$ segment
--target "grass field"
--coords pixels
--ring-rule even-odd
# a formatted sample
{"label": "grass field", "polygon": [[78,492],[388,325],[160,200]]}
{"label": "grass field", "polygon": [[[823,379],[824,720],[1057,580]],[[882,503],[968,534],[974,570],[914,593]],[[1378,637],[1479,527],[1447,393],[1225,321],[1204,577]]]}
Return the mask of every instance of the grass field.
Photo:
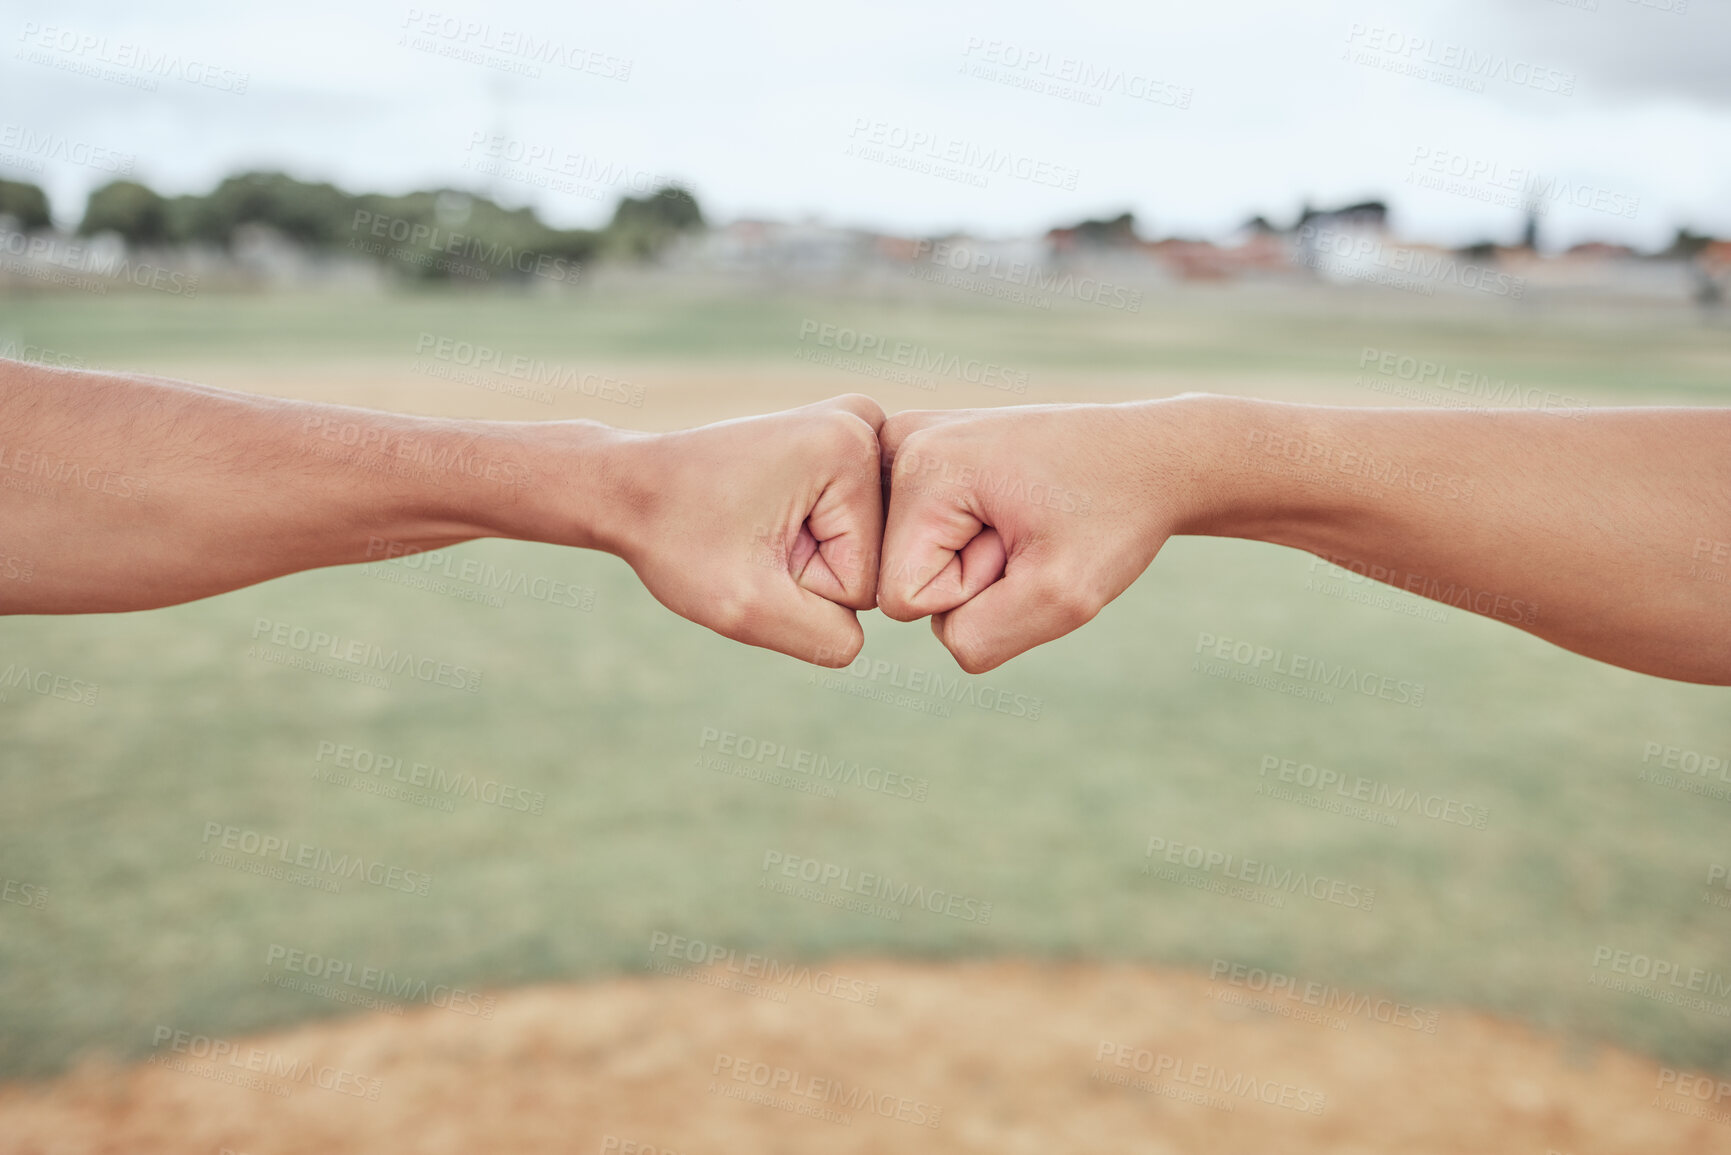
{"label": "grass field", "polygon": [[[1572,1039],[1614,1041],[1668,1061],[1731,1072],[1731,1018],[1593,985],[1597,949],[1625,950],[1731,976],[1731,908],[1709,901],[1709,867],[1727,862],[1731,804],[1638,779],[1646,743],[1731,754],[1731,698],[1722,690],[1664,682],[1602,666],[1458,610],[1432,621],[1414,600],[1351,601],[1366,591],[1291,551],[1239,542],[1181,538],[1092,626],[978,679],[961,676],[927,629],[867,615],[866,671],[826,674],[714,637],[658,607],[616,559],[518,543],[478,542],[450,551],[454,571],[466,560],[582,591],[588,610],[507,592],[498,606],[405,583],[426,574],[395,563],[315,572],[156,613],[0,622],[0,659],[100,684],[93,708],[12,688],[0,704],[0,874],[48,889],[43,908],[0,904],[0,1074],[51,1075],[91,1049],[126,1058],[148,1053],[158,1024],[225,1037],[347,1012],[343,1004],[279,986],[281,947],[470,990],[641,971],[657,931],[793,959],[856,956],[1134,960],[1204,969],[1220,958],[1444,1008],[1480,1008]],[[858,388],[894,409],[1020,400],[949,377],[927,391],[805,364],[804,321],[839,323],[1025,369],[1030,400],[1158,395],[1187,387],[1364,404],[1395,402],[1354,384],[1365,348],[1389,349],[1603,403],[1731,402],[1731,331],[1688,312],[1534,303],[1518,311],[1371,296],[1205,291],[1152,297],[1142,313],[1029,312],[954,300],[807,294],[749,296],[636,290],[605,295],[11,299],[0,303],[0,335],[102,365],[185,375],[219,384],[428,411],[528,417],[580,414],[660,428]],[[550,407],[428,378],[413,367],[421,333],[448,335],[648,382],[641,410],[574,397]],[[1209,676],[1192,665],[1204,633],[1307,653],[1424,685],[1422,709],[1374,700],[1314,702]],[[260,620],[405,649],[483,671],[476,694],[397,677],[380,689],[261,659],[252,647]],[[1489,810],[1483,830],[1404,813],[1393,826],[1258,793],[1265,758],[1292,759]],[[895,921],[763,889],[767,853],[808,857],[992,904],[989,922],[903,908]],[[1278,908],[1143,874],[1151,836],[1375,890],[1369,911],[1293,894]],[[333,893],[207,861],[212,822],[431,875],[425,896],[349,878]],[[844,784],[829,798],[708,768],[706,733],[729,732],[923,780],[923,801]],[[458,797],[447,811],[318,779],[343,745],[544,794],[540,814]],[[860,696],[918,670],[947,680],[916,709]],[[981,708],[1004,692],[1034,719]]]}

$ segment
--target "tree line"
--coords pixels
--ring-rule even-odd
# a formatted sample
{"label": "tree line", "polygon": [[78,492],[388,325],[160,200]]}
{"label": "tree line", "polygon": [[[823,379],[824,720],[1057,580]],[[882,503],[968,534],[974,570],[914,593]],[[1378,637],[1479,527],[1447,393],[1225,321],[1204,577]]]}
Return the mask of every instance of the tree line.
{"label": "tree line", "polygon": [[[428,258],[451,250],[454,237],[461,245],[531,254],[576,265],[602,257],[651,258],[679,234],[704,228],[704,218],[695,197],[686,188],[662,187],[642,197],[622,196],[609,223],[601,229],[556,229],[542,222],[531,207],[509,209],[486,197],[450,189],[420,191],[399,195],[350,193],[329,183],[303,181],[279,172],[251,172],[228,177],[207,194],[164,196],[137,180],[115,180],[92,192],[76,232],[89,236],[112,232],[138,248],[205,244],[228,249],[247,226],[265,226],[310,250],[351,250],[370,255],[415,278],[449,277],[449,263]],[[48,199],[41,188],[29,182],[0,180],[0,216],[11,216],[23,232],[52,226]],[[371,227],[388,220],[387,244],[371,243]]]}

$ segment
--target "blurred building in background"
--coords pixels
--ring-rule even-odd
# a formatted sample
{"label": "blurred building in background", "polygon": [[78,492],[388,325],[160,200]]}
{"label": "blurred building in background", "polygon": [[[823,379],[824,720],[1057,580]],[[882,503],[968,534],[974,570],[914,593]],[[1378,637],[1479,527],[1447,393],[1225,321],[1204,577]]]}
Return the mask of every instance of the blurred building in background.
{"label": "blurred building in background", "polygon": [[634,275],[716,278],[755,285],[940,283],[1011,298],[1020,293],[1086,297],[1088,284],[1136,291],[1196,282],[1379,287],[1428,294],[1448,293],[1523,298],[1531,292],[1613,294],[1718,306],[1731,288],[1731,243],[1680,230],[1674,244],[1654,254],[1594,241],[1547,255],[1537,245],[1538,213],[1530,212],[1521,242],[1451,249],[1399,237],[1385,202],[1373,199],[1332,208],[1303,206],[1289,226],[1255,217],[1225,238],[1148,237],[1131,214],[1064,224],[1027,236],[903,236],[812,220],[707,222],[690,190],[672,185],[642,197],[624,196],[606,228],[562,231],[543,224],[529,208],[509,209],[483,196],[447,189],[393,196],[356,194],[274,173],[248,173],[228,179],[206,196],[162,197],[137,182],[120,179],[95,191],[74,229],[55,223],[41,189],[31,183],[0,180],[0,292],[154,289],[182,293],[269,288],[337,287],[379,291],[395,283],[429,281],[556,290],[586,284],[585,270],[629,268]]}

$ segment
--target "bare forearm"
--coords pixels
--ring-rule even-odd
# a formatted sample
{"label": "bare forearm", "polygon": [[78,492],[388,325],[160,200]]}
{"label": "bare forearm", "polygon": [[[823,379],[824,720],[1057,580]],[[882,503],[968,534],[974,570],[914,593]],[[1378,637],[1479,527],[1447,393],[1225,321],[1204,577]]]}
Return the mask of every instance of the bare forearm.
{"label": "bare forearm", "polygon": [[377,559],[382,541],[402,548],[430,548],[482,536],[511,536],[595,546],[605,534],[585,518],[579,494],[571,512],[551,516],[546,496],[550,485],[568,486],[582,470],[582,448],[607,432],[575,423],[536,425],[431,419],[251,396],[153,378],[54,370],[0,360],[0,551],[27,563],[31,580],[0,582],[0,610],[17,613],[63,613],[143,609],[191,600],[305,569]]}
{"label": "bare forearm", "polygon": [[1184,398],[1172,403],[1191,444],[1181,459],[1190,482],[1190,512],[1176,531],[1247,538],[1297,547],[1405,590],[1508,622],[1576,652],[1639,671],[1689,681],[1731,685],[1731,567],[1717,543],[1731,542],[1731,410],[1613,409],[1556,413],[1323,408],[1224,398]]}

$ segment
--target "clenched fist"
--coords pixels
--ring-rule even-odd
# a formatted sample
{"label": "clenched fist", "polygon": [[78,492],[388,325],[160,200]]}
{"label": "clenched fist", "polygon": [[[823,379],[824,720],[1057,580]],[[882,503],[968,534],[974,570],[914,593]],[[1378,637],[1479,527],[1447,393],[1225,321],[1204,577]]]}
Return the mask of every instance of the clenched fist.
{"label": "clenched fist", "polygon": [[[0,418],[19,485],[0,488],[0,530],[16,580],[0,582],[0,614],[126,612],[179,604],[304,570],[377,560],[381,540],[397,555],[493,536],[610,551],[624,558],[664,605],[729,637],[832,666],[852,661],[864,640],[856,612],[877,605],[899,621],[932,615],[935,632],[966,671],[982,672],[1086,622],[1141,574],[1170,535],[1201,534],[1265,541],[1305,550],[1391,585],[1512,624],[1569,649],[1640,672],[1715,685],[1731,684],[1731,600],[1724,597],[1731,533],[1731,409],[1473,411],[1335,408],[1195,395],[1132,403],[903,413],[891,418],[863,395],[664,435],[622,431],[591,421],[501,422],[414,416],[235,393],[147,376],[47,368],[0,358]],[[307,430],[341,430],[339,454]]]}
{"label": "clenched fist", "polygon": [[979,673],[1083,625],[1139,577],[1177,526],[1180,490],[1187,473],[1183,460],[1163,450],[1161,407],[1181,401],[1114,405],[1044,405],[983,410],[902,412],[885,421],[880,436],[890,491],[877,600],[887,616],[905,621],[931,615],[934,631],[966,672]]}
{"label": "clenched fist", "polygon": [[625,511],[612,545],[662,605],[727,637],[825,665],[847,665],[864,642],[856,611],[874,608],[883,511],[877,434],[885,414],[870,397],[849,395],[792,410],[670,433],[629,435],[611,448],[607,469],[622,491]]}

